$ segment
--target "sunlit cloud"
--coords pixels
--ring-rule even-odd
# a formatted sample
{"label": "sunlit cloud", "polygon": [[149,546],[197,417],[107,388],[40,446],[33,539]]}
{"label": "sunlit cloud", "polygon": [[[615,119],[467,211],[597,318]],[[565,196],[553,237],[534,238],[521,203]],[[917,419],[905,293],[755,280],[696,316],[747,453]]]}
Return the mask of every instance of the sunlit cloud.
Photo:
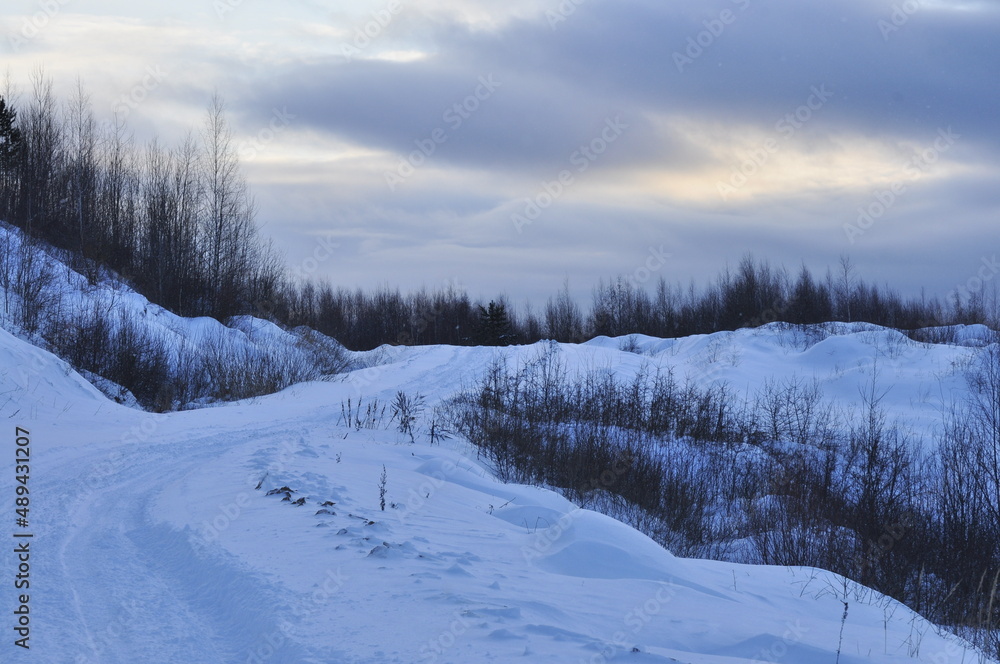
{"label": "sunlit cloud", "polygon": [[[146,6],[114,0],[66,4],[17,48],[0,42],[23,103],[30,97],[30,73],[42,65],[65,100],[80,77],[99,121],[124,115],[140,147],[156,136],[168,147],[199,131],[208,101],[216,91],[226,100],[235,144],[259,203],[259,221],[294,264],[317,234],[342,234],[347,254],[323,267],[327,278],[363,286],[395,276],[403,283],[460,272],[472,284],[515,283],[524,296],[544,297],[567,274],[583,284],[631,267],[649,245],[670,238],[684,248],[672,266],[705,278],[753,245],[775,262],[834,261],[846,251],[872,278],[897,280],[905,287],[943,288],[983,251],[984,228],[1000,206],[994,186],[1000,131],[989,110],[999,105],[990,67],[999,57],[1000,12],[995,3],[926,1],[915,3],[845,0],[811,6],[789,0],[748,8],[708,42],[692,65],[679,72],[671,56],[722,10],[691,0],[669,3],[600,0],[490,3],[461,0],[336,2],[309,0],[283,6],[227,0],[217,3],[189,0]],[[897,236],[903,223],[927,233],[943,215],[954,221],[935,243],[942,276],[915,268],[915,261],[884,260],[888,246],[920,246],[918,235]],[[851,244],[841,228],[893,187],[903,192],[864,235]],[[2,35],[21,35],[40,8],[35,2],[13,2],[0,19]],[[615,117],[629,127],[593,159],[573,159]],[[448,111],[473,96],[484,76],[501,84],[471,103],[459,122],[445,121]],[[511,218],[538,200],[546,204],[532,224],[519,230]],[[425,155],[413,155],[439,128],[445,132]],[[946,149],[934,148],[942,130],[960,136]],[[373,256],[392,265],[369,275],[365,261]],[[572,176],[565,185],[546,190],[565,170]]]}

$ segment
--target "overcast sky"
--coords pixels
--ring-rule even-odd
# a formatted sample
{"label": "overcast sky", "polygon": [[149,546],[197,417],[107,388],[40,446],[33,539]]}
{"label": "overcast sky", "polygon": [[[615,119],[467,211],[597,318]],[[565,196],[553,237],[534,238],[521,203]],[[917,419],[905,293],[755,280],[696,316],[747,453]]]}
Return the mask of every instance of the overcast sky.
{"label": "overcast sky", "polygon": [[5,0],[0,47],[13,79],[24,86],[32,69],[42,65],[63,94],[81,77],[100,120],[125,112],[138,140],[178,141],[188,129],[198,127],[213,91],[225,97],[243,163],[259,204],[259,223],[287,257],[289,268],[349,286],[464,286],[476,297],[503,293],[540,304],[568,278],[575,294],[585,299],[597,278],[620,274],[702,284],[748,251],[795,271],[801,262],[821,271],[847,253],[867,280],[890,283],[904,292],[945,295],[956,288],[1000,281],[1000,77],[1000,3],[956,0],[661,0],[351,1],[177,0],[153,3],[89,0]]}

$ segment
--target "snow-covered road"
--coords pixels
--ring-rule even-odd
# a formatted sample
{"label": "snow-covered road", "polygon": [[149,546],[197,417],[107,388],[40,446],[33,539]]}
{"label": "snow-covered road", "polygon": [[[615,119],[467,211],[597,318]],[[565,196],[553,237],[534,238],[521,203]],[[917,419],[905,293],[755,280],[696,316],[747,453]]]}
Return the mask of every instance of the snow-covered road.
{"label": "snow-covered road", "polygon": [[[349,398],[388,403],[396,390],[424,393],[432,405],[480,372],[493,354],[487,349],[425,348],[392,351],[384,365],[359,372],[343,381],[302,385],[254,402],[167,415],[149,415],[112,404],[46,354],[0,332],[0,370],[6,391],[16,394],[0,411],[8,425],[32,430],[31,650],[15,647],[15,557],[0,555],[0,615],[6,616],[0,662],[155,664],[159,663],[676,662],[707,664],[765,661],[804,664],[839,662],[978,662],[973,655],[895,602],[845,587],[838,578],[819,570],[757,567],[676,558],[633,529],[604,516],[578,508],[550,490],[498,483],[461,439],[433,446],[423,437],[414,445],[392,428],[358,429],[340,423],[341,404]],[[578,366],[639,364],[643,358],[592,345],[571,350]],[[14,470],[6,463],[0,482],[2,502],[13,517]],[[386,509],[380,509],[380,480],[384,468]],[[756,348],[748,342],[740,353],[751,358]],[[10,541],[14,521],[0,533]]]}

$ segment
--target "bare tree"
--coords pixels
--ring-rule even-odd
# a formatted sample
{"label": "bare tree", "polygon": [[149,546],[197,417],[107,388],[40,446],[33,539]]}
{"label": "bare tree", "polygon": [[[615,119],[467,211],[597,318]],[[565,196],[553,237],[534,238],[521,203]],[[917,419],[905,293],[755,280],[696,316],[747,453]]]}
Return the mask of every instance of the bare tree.
{"label": "bare tree", "polygon": [[132,137],[124,122],[116,117],[106,128],[101,138],[101,167],[98,194],[98,216],[102,232],[102,241],[106,245],[103,252],[110,264],[121,270],[132,272],[138,265],[136,258],[139,216],[140,168],[138,164]]}
{"label": "bare tree", "polygon": [[206,194],[203,236],[204,263],[210,291],[208,309],[211,314],[220,318],[230,315],[239,309],[240,287],[254,256],[250,255],[254,231],[253,222],[255,211],[246,183],[239,169],[238,157],[233,145],[232,133],[227,122],[224,103],[219,95],[214,95],[209,107],[204,132],[205,157],[204,164]]}
{"label": "bare tree", "polygon": [[58,116],[52,81],[46,78],[42,70],[37,70],[32,76],[32,97],[20,121],[23,142],[19,200],[21,207],[17,218],[29,234],[38,235],[50,240],[61,239],[66,230],[59,223],[59,202],[57,177],[61,169],[64,149],[63,137]]}
{"label": "bare tree", "polygon": [[836,290],[837,300],[837,314],[847,322],[852,322],[852,313],[851,304],[855,289],[856,278],[855,277],[855,268],[849,256],[845,254],[840,256],[839,267],[840,267]]}
{"label": "bare tree", "polygon": [[101,249],[105,244],[103,229],[98,226],[96,216],[98,168],[97,159],[97,128],[88,94],[84,90],[82,82],[78,79],[73,95],[67,107],[64,132],[67,149],[64,174],[67,194],[67,217],[71,219],[74,229],[75,247],[83,261],[84,272],[92,283],[96,281],[96,264],[86,259],[107,260]]}
{"label": "bare tree", "polygon": [[546,335],[551,339],[562,342],[579,342],[583,340],[583,318],[579,306],[572,298],[569,291],[569,281],[565,279],[561,290],[554,296],[549,298],[545,310],[545,327]]}

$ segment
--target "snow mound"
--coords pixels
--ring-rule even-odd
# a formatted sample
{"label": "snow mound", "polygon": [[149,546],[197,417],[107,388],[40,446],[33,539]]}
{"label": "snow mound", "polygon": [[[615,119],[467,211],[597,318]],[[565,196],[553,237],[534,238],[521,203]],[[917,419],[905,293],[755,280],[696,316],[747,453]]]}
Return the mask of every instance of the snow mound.
{"label": "snow mound", "polygon": [[[974,661],[963,645],[891,600],[815,569],[759,567],[677,558],[640,533],[612,518],[578,507],[548,489],[497,482],[460,438],[431,446],[423,437],[412,445],[388,424],[370,430],[340,423],[340,403],[357,397],[388,399],[398,389],[423,390],[431,407],[461,388],[461,377],[486,365],[498,350],[440,348],[402,349],[357,380],[303,384],[271,397],[204,410],[154,415],[110,405],[51,357],[6,334],[0,334],[0,371],[9,375],[26,361],[45,364],[33,393],[15,397],[5,411],[16,425],[31,429],[38,475],[32,479],[34,533],[46,551],[32,571],[45,586],[32,596],[32,615],[38,630],[31,649],[38,662],[280,662],[297,663],[454,662],[673,662],[727,664],[771,661],[809,664],[836,661],[889,663]],[[873,346],[851,334],[784,355],[773,339],[738,332],[724,337],[738,346],[746,364],[762,363],[769,347],[776,372],[837,354],[856,359]],[[572,367],[612,366],[626,373],[639,368],[628,351],[584,345],[559,347]],[[677,366],[707,351],[704,347],[663,350],[658,357]],[[58,404],[33,419],[22,407],[32,401]],[[545,349],[524,347],[501,351],[527,361]],[[13,606],[13,586],[4,584],[0,604]]]}
{"label": "snow mound", "polygon": [[23,416],[34,419],[58,414],[62,417],[108,403],[103,394],[71,368],[67,363],[51,354],[15,337],[5,330],[0,329],[0,405],[0,412],[9,417]]}

